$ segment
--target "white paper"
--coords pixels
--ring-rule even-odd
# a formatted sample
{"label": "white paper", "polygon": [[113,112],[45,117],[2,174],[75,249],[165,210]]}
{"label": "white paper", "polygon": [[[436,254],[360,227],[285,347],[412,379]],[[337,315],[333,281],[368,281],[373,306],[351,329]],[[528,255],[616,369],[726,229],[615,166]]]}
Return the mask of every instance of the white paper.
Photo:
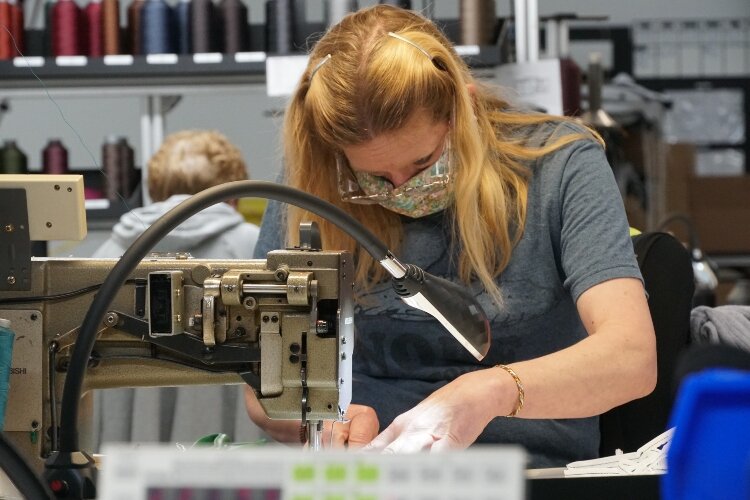
{"label": "white paper", "polygon": [[108,66],[127,66],[133,64],[134,60],[133,56],[128,54],[122,54],[118,55],[105,55],[103,59],[104,64]]}
{"label": "white paper", "polygon": [[235,62],[240,63],[263,62],[266,60],[266,52],[259,52],[238,52],[234,54]]}
{"label": "white paper", "polygon": [[528,104],[543,109],[546,113],[557,115],[563,115],[563,106],[560,64],[559,60],[551,59],[528,63],[507,64],[499,67],[496,72],[497,83],[514,91],[519,101],[524,104]]}
{"label": "white paper", "polygon": [[175,64],[178,62],[178,58],[177,54],[148,54],[146,57],[146,62],[149,64],[155,64],[153,65],[162,64]]}
{"label": "white paper", "polygon": [[456,52],[459,56],[471,56],[480,54],[480,47],[477,45],[458,45],[454,47]]}
{"label": "white paper", "polygon": [[108,209],[110,206],[110,200],[106,199],[86,199],[84,203],[87,210],[93,210]]}
{"label": "white paper", "polygon": [[24,57],[16,57],[12,60],[15,67],[39,67],[44,66],[45,58],[40,56],[28,56]]}
{"label": "white paper", "polygon": [[223,54],[216,52],[209,53],[197,53],[193,54],[193,62],[197,64],[210,64],[221,63],[223,59]]}
{"label": "white paper", "polygon": [[306,68],[309,59],[307,55],[300,55],[298,56],[275,56],[266,58],[266,75],[267,95],[271,97],[289,96],[293,93],[297,86],[300,79]]}
{"label": "white paper", "polygon": [[87,65],[87,56],[80,56],[57,56],[55,59],[56,65],[61,66],[83,66]]}

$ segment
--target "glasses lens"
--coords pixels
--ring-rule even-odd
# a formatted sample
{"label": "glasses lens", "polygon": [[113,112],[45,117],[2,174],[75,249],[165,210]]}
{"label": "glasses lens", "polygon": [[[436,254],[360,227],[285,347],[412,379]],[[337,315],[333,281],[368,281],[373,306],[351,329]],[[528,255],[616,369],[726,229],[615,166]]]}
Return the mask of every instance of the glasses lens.
{"label": "glasses lens", "polygon": [[354,203],[371,204],[394,200],[420,192],[442,189],[450,184],[453,158],[450,142],[446,140],[446,145],[439,159],[432,165],[424,169],[398,188],[394,188],[391,182],[384,178],[363,172],[356,172],[352,170],[347,159],[343,154],[337,155],[337,171],[339,192],[342,200]]}

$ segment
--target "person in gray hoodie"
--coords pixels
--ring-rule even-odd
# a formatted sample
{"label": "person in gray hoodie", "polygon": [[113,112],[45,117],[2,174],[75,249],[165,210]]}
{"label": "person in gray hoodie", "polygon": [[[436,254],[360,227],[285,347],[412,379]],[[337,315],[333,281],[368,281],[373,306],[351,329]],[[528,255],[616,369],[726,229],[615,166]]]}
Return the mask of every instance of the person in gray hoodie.
{"label": "person in gray hoodie", "polygon": [[[152,224],[164,214],[190,196],[210,187],[228,182],[248,179],[246,165],[238,149],[221,134],[211,131],[192,130],[175,133],[167,137],[161,147],[150,160],[148,166],[148,192],[154,204],[132,210],[123,215],[113,229],[111,237],[94,253],[93,257],[119,257]],[[176,228],[155,247],[154,252],[188,252],[195,258],[227,258],[248,259],[252,257],[259,230],[257,226],[245,222],[232,203],[220,203],[208,208],[192,217]]]}
{"label": "person in gray hoodie", "polygon": [[[96,447],[105,442],[193,442],[203,435],[220,432],[228,434],[234,440],[251,441],[264,435],[251,421],[245,411],[242,389],[237,386],[193,386],[176,388],[172,387],[104,390],[95,394],[94,439]],[[168,136],[148,164],[148,190],[153,204],[127,212],[113,228],[112,235],[94,254],[96,258],[119,257],[157,219],[191,195],[213,186],[228,182],[248,179],[247,168],[239,150],[223,135],[212,131],[193,130],[179,132]],[[231,202],[216,204],[193,216],[175,229],[156,246],[154,252],[188,252],[195,258],[226,259],[251,259],[260,229],[246,222]]]}

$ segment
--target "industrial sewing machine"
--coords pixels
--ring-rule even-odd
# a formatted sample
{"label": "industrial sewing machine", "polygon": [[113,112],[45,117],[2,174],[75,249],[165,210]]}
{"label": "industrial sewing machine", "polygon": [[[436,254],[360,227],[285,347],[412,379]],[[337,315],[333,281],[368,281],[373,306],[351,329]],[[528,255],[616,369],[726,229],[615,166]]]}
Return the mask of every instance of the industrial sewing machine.
{"label": "industrial sewing machine", "polygon": [[[351,398],[351,356],[353,343],[351,261],[347,253],[294,250],[270,251],[266,260],[230,261],[154,257],[142,262],[115,299],[101,326],[85,378],[85,390],[122,387],[249,383],[255,390],[269,418],[312,421],[341,419]],[[112,259],[33,259],[32,268],[33,289],[23,293],[0,292],[0,316],[11,320],[17,339],[14,350],[10,395],[5,420],[5,432],[30,460],[33,456],[41,470],[42,459],[54,448],[60,400],[71,347],[76,340],[78,328],[95,292],[116,261]],[[92,413],[91,398],[85,396],[81,403],[81,437],[84,444]]]}
{"label": "industrial sewing machine", "polygon": [[[271,251],[265,260],[196,260],[185,255],[155,256],[143,259],[118,292],[97,331],[97,339],[86,371],[79,429],[83,449],[89,449],[92,406],[91,389],[123,387],[246,383],[253,387],[270,419],[300,419],[308,424],[313,440],[323,420],[337,420],[343,417],[351,398],[351,363],[353,343],[352,299],[353,259],[345,252],[321,251],[310,244],[314,233],[301,248]],[[60,402],[70,356],[82,320],[98,290],[117,259],[31,259],[29,269],[11,268],[0,295],[0,317],[10,319],[16,335],[9,398],[3,431],[35,468],[42,470],[44,458],[56,447]],[[24,291],[22,280],[31,284]]]}
{"label": "industrial sewing machine", "polygon": [[[383,243],[346,212],[310,194],[273,183],[241,180],[208,189],[181,203],[149,227],[119,259],[31,259],[31,240],[82,239],[86,232],[82,176],[31,176],[0,176],[0,256],[0,293],[0,316],[11,320],[15,335],[10,397],[0,449],[12,464],[23,490],[47,496],[44,484],[22,464],[28,460],[37,471],[44,467],[45,484],[63,498],[95,498],[94,460],[85,452],[92,411],[88,390],[101,388],[245,382],[252,387],[270,419],[301,419],[312,450],[321,446],[323,420],[341,420],[351,400],[353,343],[352,256],[342,251],[322,251],[316,225],[302,224],[298,247],[268,252],[266,260],[193,260],[184,255],[148,256],[147,252],[182,221],[215,203],[241,196],[265,196],[298,206],[324,217],[351,236],[392,275],[394,292],[408,304],[435,317],[455,339],[480,361],[490,348],[489,322],[475,297],[462,286],[399,261]],[[14,442],[21,455],[5,442]]]}

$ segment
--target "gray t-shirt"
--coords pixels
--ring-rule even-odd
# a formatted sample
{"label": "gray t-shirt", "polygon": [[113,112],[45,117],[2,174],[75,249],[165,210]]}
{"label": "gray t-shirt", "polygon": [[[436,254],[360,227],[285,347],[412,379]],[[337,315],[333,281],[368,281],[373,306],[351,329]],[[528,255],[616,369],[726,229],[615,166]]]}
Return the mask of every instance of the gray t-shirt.
{"label": "gray t-shirt", "polygon": [[[479,364],[434,318],[403,303],[394,293],[389,282],[374,285],[355,309],[356,340],[354,359],[353,403],[371,405],[377,412],[382,430],[394,419],[461,374],[500,363],[506,364],[536,358],[569,347],[587,336],[574,303],[588,288],[613,278],[628,277],[641,278],[632,247],[622,201],[602,148],[594,142],[579,140],[531,164],[532,175],[529,190],[525,231],[499,281],[505,303],[497,307],[478,282],[469,284],[491,321],[492,345],[485,359]],[[550,420],[514,418],[496,418],[488,425],[476,443],[516,443],[524,446],[530,457],[529,467],[553,467],[598,456],[599,434],[598,417]],[[403,217],[405,239],[397,255],[403,262],[415,264],[432,274],[458,282],[455,256],[451,255],[450,215],[448,211],[417,219]],[[282,205],[271,201],[264,217],[255,257],[264,258],[267,251],[283,247]],[[534,132],[533,143],[550,141],[550,126]],[[554,135],[579,132],[572,125],[558,126]]]}

